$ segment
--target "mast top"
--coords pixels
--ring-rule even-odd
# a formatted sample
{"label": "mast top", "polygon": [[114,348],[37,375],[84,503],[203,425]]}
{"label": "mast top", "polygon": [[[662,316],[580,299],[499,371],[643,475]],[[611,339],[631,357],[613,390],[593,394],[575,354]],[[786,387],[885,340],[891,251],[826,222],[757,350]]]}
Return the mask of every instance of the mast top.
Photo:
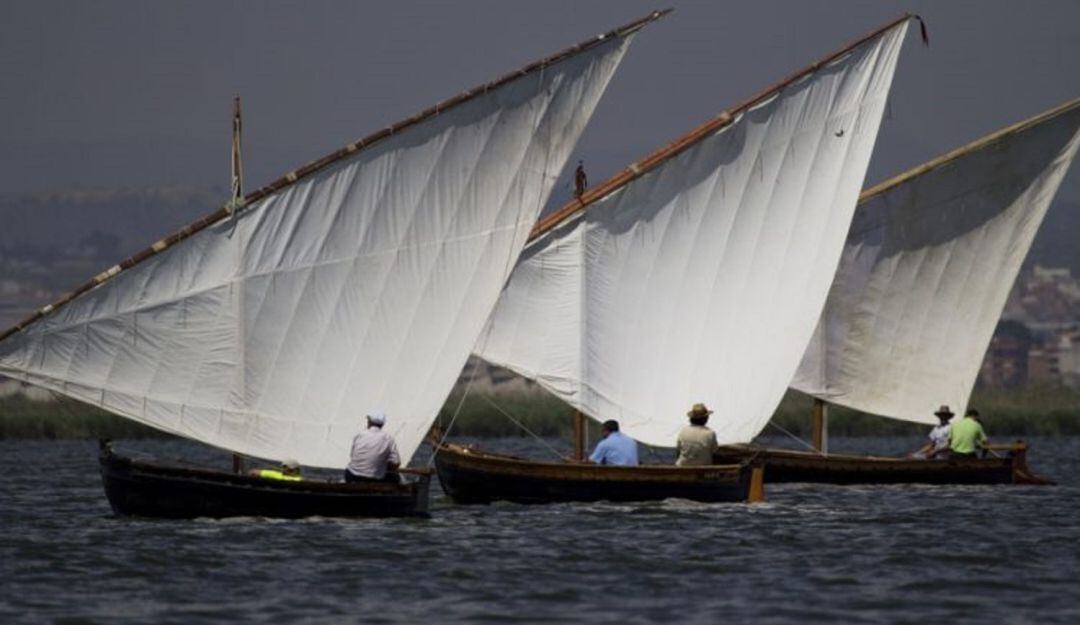
{"label": "mast top", "polygon": [[633,163],[610,178],[567,203],[547,216],[539,220],[529,236],[529,241],[534,240],[594,203],[613,193],[716,132],[734,122],[737,115],[766,100],[793,83],[829,64],[867,42],[908,20],[915,19],[922,23],[922,18],[915,14],[905,13],[900,16],[851,42],[811,64],[793,73],[772,86],[740,103],[732,109],[725,110],[680,137]]}

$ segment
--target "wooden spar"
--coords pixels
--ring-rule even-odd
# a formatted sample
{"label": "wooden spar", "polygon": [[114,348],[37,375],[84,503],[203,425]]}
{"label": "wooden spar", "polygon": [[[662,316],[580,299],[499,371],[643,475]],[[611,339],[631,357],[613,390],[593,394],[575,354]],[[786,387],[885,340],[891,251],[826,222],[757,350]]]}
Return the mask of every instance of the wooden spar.
{"label": "wooden spar", "polygon": [[917,15],[906,13],[901,16],[790,75],[774,85],[744,101],[731,109],[723,111],[718,115],[624,169],[605,181],[585,192],[580,198],[576,198],[537,222],[530,234],[528,241],[532,241],[597,201],[607,196],[735,121],[737,115],[764,101],[798,80],[816,71],[883,33],[909,19],[923,20]]}
{"label": "wooden spar", "polygon": [[1072,110],[1080,106],[1080,98],[1076,98],[1044,112],[993,132],[978,139],[966,145],[953,150],[873,186],[863,191],[859,199],[860,203],[868,200],[887,191],[896,186],[941,167],[969,153],[979,150],[1004,139],[1011,135],[1018,133]]}
{"label": "wooden spar", "polygon": [[240,96],[235,96],[233,106],[233,128],[231,162],[231,187],[232,191],[231,198],[232,206],[235,207],[243,203],[243,173],[241,153],[242,125]]}
{"label": "wooden spar", "polygon": [[815,450],[823,454],[828,454],[828,407],[825,401],[814,397],[813,403],[812,416],[812,444]]}
{"label": "wooden spar", "polygon": [[376,144],[389,137],[486,93],[603,44],[613,38],[631,35],[649,24],[671,13],[673,9],[655,10],[643,17],[527,65],[486,84],[473,88],[434,105],[406,119],[356,141],[330,154],[290,172],[265,186],[249,194],[235,204],[231,201],[214,212],[201,218],[104,271],[0,333],[0,342],[126,270],[257,202],[303,179]]}
{"label": "wooden spar", "polygon": [[586,416],[579,410],[575,410],[572,423],[573,445],[573,457],[575,461],[582,462],[586,459],[586,451],[585,433],[586,429]]}

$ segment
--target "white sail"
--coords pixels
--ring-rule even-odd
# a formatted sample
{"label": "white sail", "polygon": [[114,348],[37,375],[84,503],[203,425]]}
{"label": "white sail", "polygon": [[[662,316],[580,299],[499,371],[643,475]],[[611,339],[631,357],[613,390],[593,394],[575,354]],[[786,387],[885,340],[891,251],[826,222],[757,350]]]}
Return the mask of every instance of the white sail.
{"label": "white sail", "polygon": [[1080,99],[991,135],[867,191],[858,208],[825,309],[792,387],[820,398],[863,411],[910,421],[936,423],[935,408],[943,403],[962,411],[966,406],[987,347],[1016,276],[1048,208],[1080,144],[1080,104]]}
{"label": "white sail", "polygon": [[712,422],[722,442],[747,441],[764,426],[782,397],[806,347],[829,288],[873,148],[908,21],[903,20],[831,58],[737,112],[716,131],[707,126],[675,143],[687,145],[665,160],[651,157],[627,170],[635,176],[528,244],[475,351],[483,358],[534,379],[557,396],[595,419],[617,419],[628,434],[645,443],[671,446],[691,404],[704,401],[718,413]]}
{"label": "white sail", "polygon": [[292,457],[309,466],[342,467],[347,463],[349,444],[369,411],[383,409],[405,461],[414,453],[450,391],[556,179],[635,32],[657,14],[601,36],[443,104],[270,186],[274,189],[240,211],[118,273],[119,267],[103,275],[101,284],[0,341],[0,373],[63,393],[157,428],[242,453],[271,458]]}

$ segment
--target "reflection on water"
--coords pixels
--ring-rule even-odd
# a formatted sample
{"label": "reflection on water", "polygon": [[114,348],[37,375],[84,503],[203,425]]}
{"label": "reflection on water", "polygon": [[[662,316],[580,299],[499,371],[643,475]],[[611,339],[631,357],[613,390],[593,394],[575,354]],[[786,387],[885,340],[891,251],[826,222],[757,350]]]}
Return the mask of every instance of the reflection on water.
{"label": "reflection on water", "polygon": [[[1035,439],[1030,461],[1035,471],[1060,480],[1059,487],[979,487],[778,485],[767,488],[768,503],[757,505],[703,504],[677,500],[640,504],[595,504],[458,506],[437,495],[431,520],[250,519],[167,521],[112,518],[97,475],[95,442],[0,442],[0,622],[221,623],[241,621],[276,623],[546,622],[631,623],[674,622],[950,622],[1080,622],[1080,476],[1080,439]],[[124,446],[227,468],[225,454],[177,441],[144,441]],[[893,454],[916,447],[917,440],[833,439],[833,449]],[[545,452],[522,438],[483,443],[504,450]]]}

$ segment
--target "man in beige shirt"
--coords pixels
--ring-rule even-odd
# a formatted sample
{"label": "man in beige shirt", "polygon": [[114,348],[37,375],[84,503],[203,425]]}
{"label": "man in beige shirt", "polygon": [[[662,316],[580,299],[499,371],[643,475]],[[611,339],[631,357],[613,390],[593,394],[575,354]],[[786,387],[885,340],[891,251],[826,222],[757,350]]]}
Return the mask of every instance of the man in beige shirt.
{"label": "man in beige shirt", "polygon": [[679,432],[676,444],[676,466],[702,466],[714,464],[713,455],[719,448],[715,432],[706,426],[709,416],[713,413],[703,403],[696,403],[687,414],[691,423]]}

